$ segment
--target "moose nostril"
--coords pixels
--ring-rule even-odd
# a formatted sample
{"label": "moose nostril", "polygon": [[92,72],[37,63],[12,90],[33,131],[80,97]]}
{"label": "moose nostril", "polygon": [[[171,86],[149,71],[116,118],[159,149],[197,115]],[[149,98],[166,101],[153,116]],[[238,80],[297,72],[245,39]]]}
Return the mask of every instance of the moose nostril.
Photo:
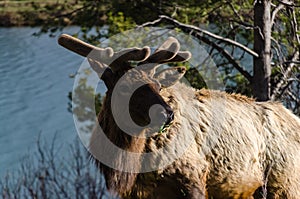
{"label": "moose nostril", "polygon": [[149,115],[151,120],[151,124],[154,126],[158,126],[161,127],[161,125],[165,125],[164,126],[168,125],[172,122],[174,118],[174,114],[172,109],[171,108],[167,106],[163,107],[159,105],[153,105],[150,109],[149,111]]}

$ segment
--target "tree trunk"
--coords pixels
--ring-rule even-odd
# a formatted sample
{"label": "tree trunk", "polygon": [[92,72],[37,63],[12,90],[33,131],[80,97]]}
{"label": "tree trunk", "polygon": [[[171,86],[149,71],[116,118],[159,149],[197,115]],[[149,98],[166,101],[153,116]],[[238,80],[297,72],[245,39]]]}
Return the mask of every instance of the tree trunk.
{"label": "tree trunk", "polygon": [[254,27],[255,25],[254,34],[254,50],[259,56],[258,58],[254,58],[253,65],[254,65],[252,86],[253,92],[254,97],[259,101],[266,101],[270,99],[270,86],[271,64],[271,0],[256,0],[254,7]]}

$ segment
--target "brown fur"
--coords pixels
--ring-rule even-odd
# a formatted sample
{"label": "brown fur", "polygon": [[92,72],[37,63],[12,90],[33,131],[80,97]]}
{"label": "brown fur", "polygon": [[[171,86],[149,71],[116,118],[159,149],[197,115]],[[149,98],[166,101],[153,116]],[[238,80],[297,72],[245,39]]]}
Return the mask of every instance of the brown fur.
{"label": "brown fur", "polygon": [[[204,90],[197,91],[177,82],[174,86],[162,90],[160,94],[175,112],[175,120],[168,132],[161,134],[157,133],[148,139],[133,138],[120,131],[114,123],[108,108],[109,99],[106,99],[103,109],[99,117],[99,122],[107,136],[118,146],[136,152],[154,152],[167,145],[172,144],[166,150],[166,154],[175,154],[184,142],[171,143],[177,135],[183,140],[192,133],[194,140],[182,156],[170,165],[162,170],[148,173],[135,174],[119,172],[100,164],[100,168],[104,173],[109,188],[117,192],[125,198],[174,198],[251,198],[257,189],[266,183],[269,198],[287,198],[296,199],[300,198],[300,192],[297,188],[300,184],[300,132],[300,120],[280,104],[272,102],[257,102],[244,96],[216,91]],[[153,156],[153,162],[157,163],[167,157]],[[143,160],[135,160],[140,163]],[[223,116],[218,118],[219,114]],[[260,198],[258,193],[256,197]]]}
{"label": "brown fur", "polygon": [[[179,68],[172,67],[155,73],[157,66],[161,63],[186,61],[191,57],[191,53],[184,51],[179,51],[180,45],[176,38],[170,37],[150,55],[150,47],[125,49],[116,53],[110,48],[105,49],[94,47],[68,35],[62,35],[59,39],[59,43],[65,47],[83,56],[88,56],[91,66],[105,83],[108,89],[101,112],[98,119],[106,137],[117,146],[122,149],[139,154],[152,152],[151,159],[143,159],[142,155],[129,158],[117,152],[107,151],[101,151],[109,148],[107,142],[98,129],[93,132],[90,143],[90,153],[96,157],[104,153],[112,154],[113,168],[121,168],[129,172],[115,170],[95,160],[105,177],[107,186],[110,191],[125,198],[191,198],[195,199],[204,198],[211,198],[218,199],[230,198],[234,199],[261,198],[262,191],[267,193],[266,198],[271,199],[283,198],[300,199],[300,119],[294,115],[280,104],[275,102],[257,102],[244,96],[217,91],[203,90],[195,90],[180,83],[173,85],[185,72]],[[166,122],[174,118],[173,124],[163,133],[153,133],[149,138],[133,137],[120,130],[112,116],[111,103],[112,91],[124,73],[127,78],[123,85],[129,89],[138,82],[145,87],[138,89],[140,93],[134,94],[131,106],[131,116],[134,121],[143,125],[150,121],[148,116],[147,109],[157,103],[164,107],[167,114],[162,113],[158,108],[156,118],[160,126],[161,118]],[[162,169],[146,173],[134,173],[132,168],[142,171],[144,163],[151,165],[159,165],[175,157],[177,159]],[[130,61],[139,61],[137,70],[132,67]],[[141,136],[149,133],[146,128],[137,133]],[[118,116],[122,116],[124,106],[120,106]],[[160,91],[161,86],[168,87]],[[132,72],[128,76],[128,69]],[[110,68],[104,67],[106,63]]]}

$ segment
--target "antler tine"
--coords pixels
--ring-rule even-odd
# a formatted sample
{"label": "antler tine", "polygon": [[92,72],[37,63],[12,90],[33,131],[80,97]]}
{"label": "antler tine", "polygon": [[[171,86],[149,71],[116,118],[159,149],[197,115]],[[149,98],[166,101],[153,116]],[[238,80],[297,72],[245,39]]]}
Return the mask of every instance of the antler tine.
{"label": "antler tine", "polygon": [[162,45],[155,50],[155,52],[144,61],[139,64],[139,65],[149,63],[157,63],[157,64],[167,61],[165,60],[169,60],[175,57],[178,51],[179,51],[180,45],[178,41],[178,40],[173,37],[169,37]]}
{"label": "antler tine", "polygon": [[[180,45],[177,39],[170,37],[150,56],[151,51],[149,47],[139,48],[134,47],[125,49],[115,53],[112,48],[99,48],[84,42],[76,38],[66,34],[62,34],[58,39],[58,43],[64,47],[82,56],[90,58],[89,62],[92,68],[98,73],[102,73],[106,67],[104,64],[108,65],[114,73],[121,71],[125,71],[131,68],[130,61],[139,61],[139,65],[147,63],[152,63],[153,67],[159,64],[169,62],[179,62],[187,60],[192,56],[188,51],[179,51]],[[96,62],[90,61],[95,60]]]}
{"label": "antler tine", "polygon": [[[105,49],[93,46],[67,34],[63,34],[58,38],[58,43],[64,47],[82,56],[87,57],[93,60],[96,60],[96,62],[89,61],[92,67],[96,72],[103,71],[104,64],[109,66],[114,73],[121,70],[127,70],[131,67],[129,61],[143,61],[149,57],[151,51],[149,47],[139,48],[128,48],[115,53],[114,53],[113,49],[109,47]],[[97,64],[100,68],[102,69],[97,68]]]}
{"label": "antler tine", "polygon": [[162,45],[155,50],[155,52],[144,61],[138,64],[140,65],[148,63],[156,63],[157,65],[159,64],[173,62],[181,62],[189,60],[191,57],[191,53],[188,51],[179,51],[180,47],[180,45],[177,39],[173,37],[169,37]]}
{"label": "antler tine", "polygon": [[165,63],[178,62],[182,62],[186,61],[190,59],[192,55],[189,51],[178,51],[178,53],[171,59],[162,61],[162,62],[159,63],[161,64]]}
{"label": "antler tine", "polygon": [[191,53],[188,51],[179,51],[180,47],[180,45],[177,39],[173,37],[169,37],[161,46],[157,48],[153,54],[148,57],[149,58],[144,61],[139,63],[138,65],[149,72],[152,76],[155,72],[155,70],[160,64],[172,62],[181,62],[186,61],[191,58]]}
{"label": "antler tine", "polygon": [[90,65],[97,74],[98,74],[100,78],[107,67],[104,64],[110,63],[110,58],[112,57],[114,53],[112,49],[111,48],[107,48],[103,49],[104,48],[99,48],[84,42],[76,38],[66,34],[62,34],[58,39],[58,43],[62,46],[82,56],[87,57],[90,64]]}
{"label": "antler tine", "polygon": [[[104,48],[99,48],[84,42],[76,38],[66,34],[63,34],[59,37],[58,42],[59,44],[64,47],[82,56],[87,57],[95,58],[97,60],[102,62],[104,60],[99,60],[99,58],[110,57],[112,57],[114,53],[112,49],[111,48],[107,48],[103,49]],[[92,55],[89,54],[93,53],[92,54]],[[95,57],[92,56],[94,55]]]}
{"label": "antler tine", "polygon": [[113,72],[115,72],[125,70],[132,68],[129,62],[130,61],[142,61],[146,60],[149,56],[151,51],[149,47],[147,46],[146,46],[142,48],[132,47],[134,48],[127,48],[115,53],[113,57],[112,56],[112,61],[109,65]]}

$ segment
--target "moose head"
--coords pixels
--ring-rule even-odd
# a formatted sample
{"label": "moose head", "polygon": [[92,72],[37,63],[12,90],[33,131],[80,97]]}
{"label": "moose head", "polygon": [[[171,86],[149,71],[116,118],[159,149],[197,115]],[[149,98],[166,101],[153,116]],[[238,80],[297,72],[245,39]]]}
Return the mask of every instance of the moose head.
{"label": "moose head", "polygon": [[[182,62],[188,60],[191,56],[190,52],[186,51],[179,51],[180,45],[176,38],[170,37],[159,47],[151,54],[151,50],[149,47],[137,48],[138,47],[124,49],[118,52],[114,52],[112,48],[101,48],[93,46],[71,36],[64,34],[59,37],[59,44],[72,51],[86,57],[94,71],[98,74],[99,78],[104,81],[107,88],[106,99],[107,103],[111,105],[111,111],[118,126],[125,132],[130,134],[139,132],[142,128],[149,127],[156,131],[164,125],[169,125],[175,117],[172,109],[164,100],[160,94],[161,89],[168,87],[174,84],[185,74],[185,67],[172,67],[157,71],[158,66],[165,63],[174,62]],[[135,62],[136,67],[132,66]]]}

